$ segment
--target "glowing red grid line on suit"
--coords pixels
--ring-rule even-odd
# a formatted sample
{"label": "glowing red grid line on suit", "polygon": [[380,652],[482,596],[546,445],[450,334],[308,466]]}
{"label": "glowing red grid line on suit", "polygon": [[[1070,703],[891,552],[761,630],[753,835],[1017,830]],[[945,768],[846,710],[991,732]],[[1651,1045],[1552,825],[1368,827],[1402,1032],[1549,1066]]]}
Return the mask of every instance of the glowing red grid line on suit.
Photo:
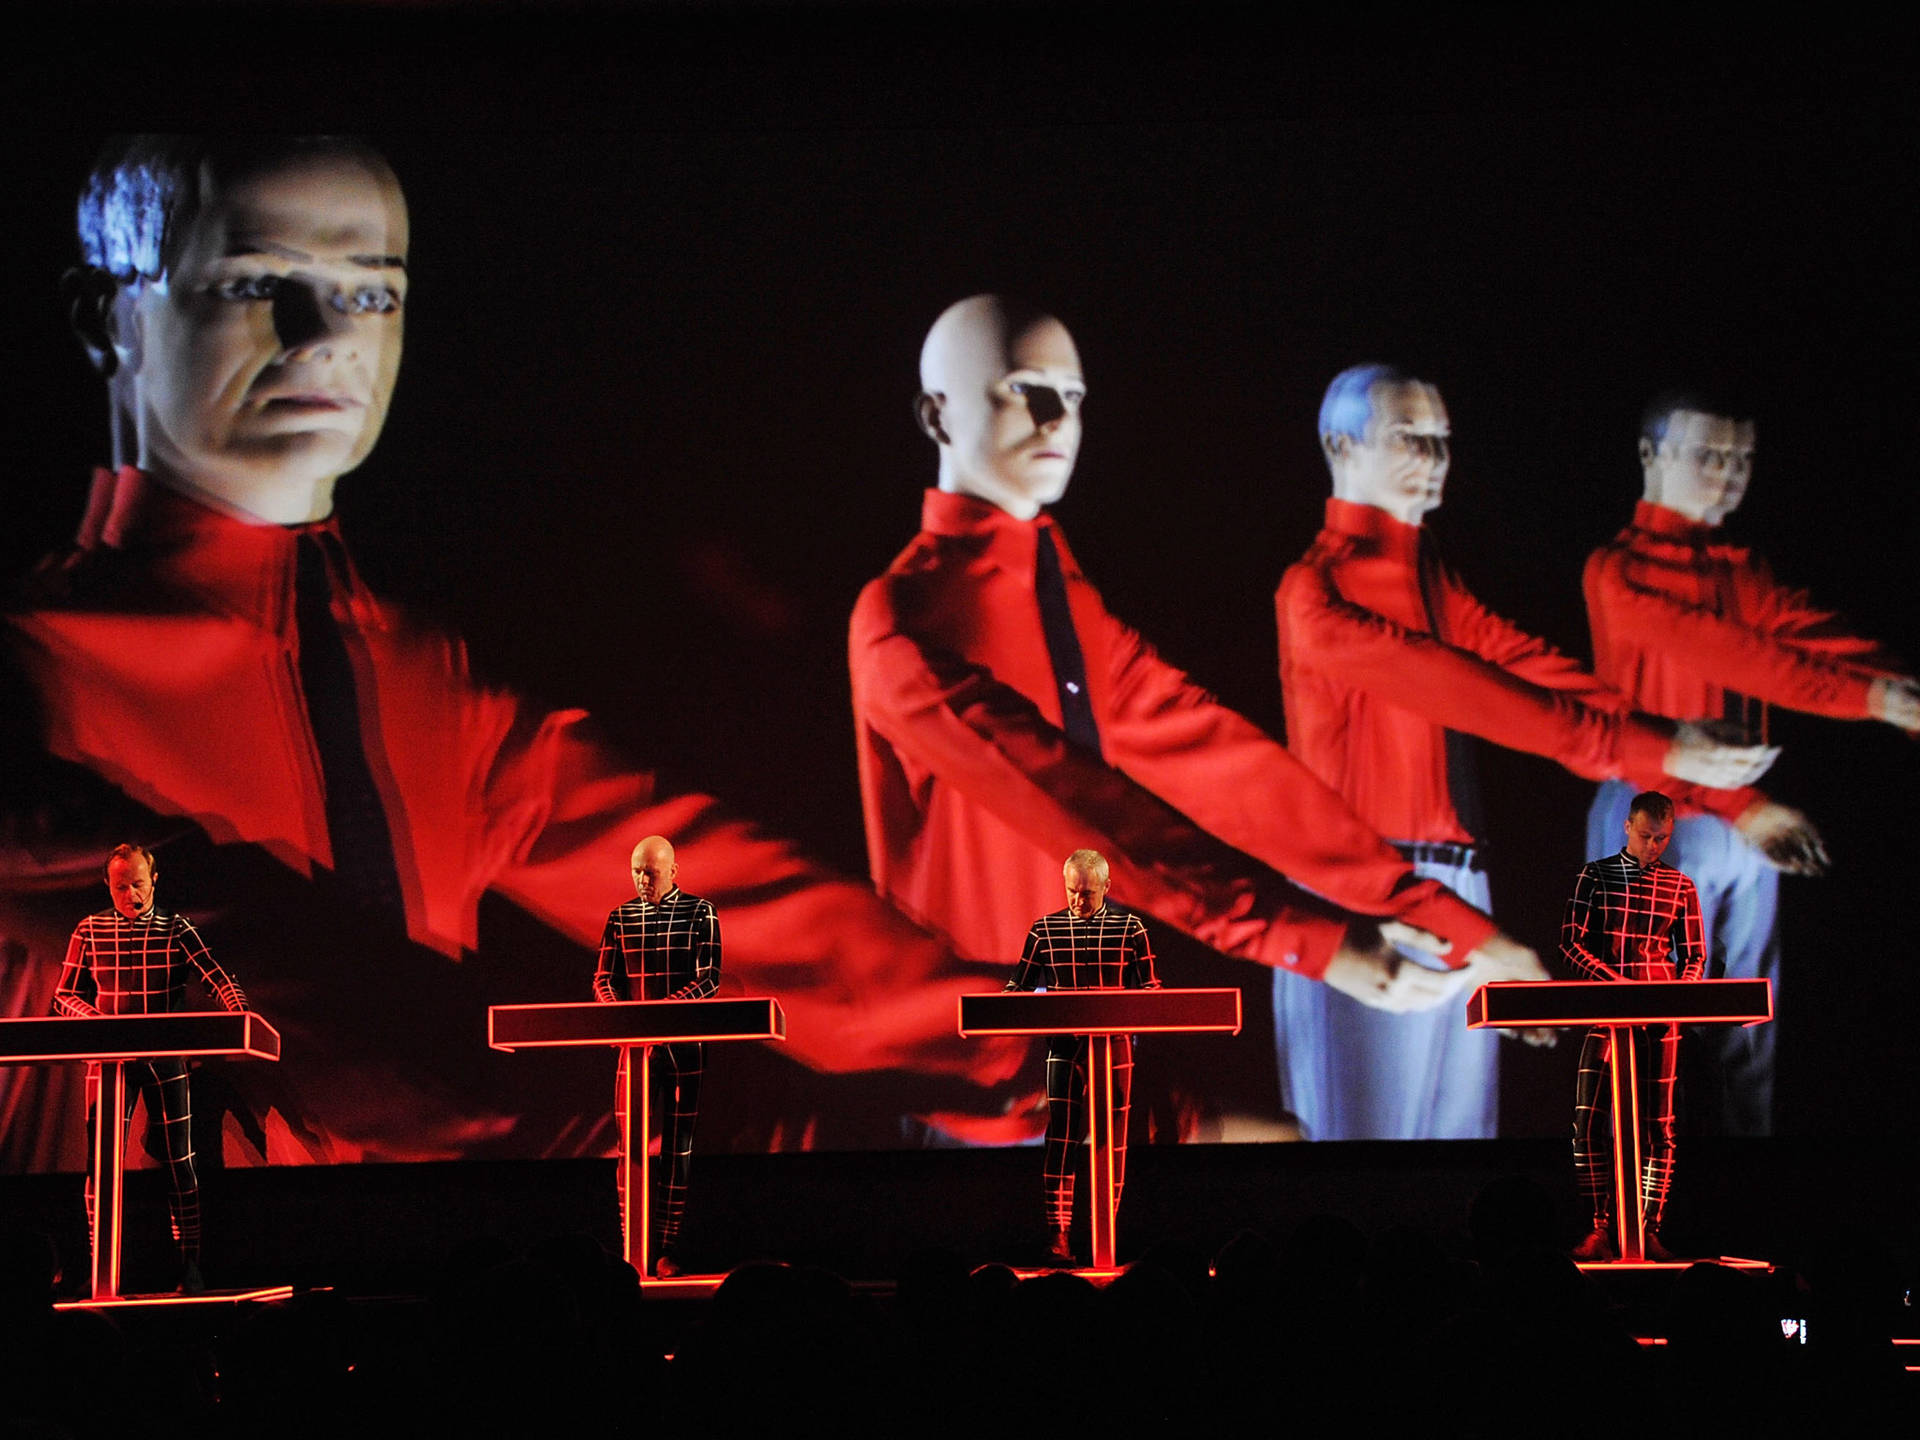
{"label": "glowing red grid line on suit", "polygon": [[[1619,1260],[1608,1265],[1639,1268],[1658,1268],[1645,1257],[1644,1215],[1637,1182],[1642,1170],[1640,1114],[1642,1098],[1631,1030],[1639,1026],[1694,1023],[1764,1023],[1773,1017],[1770,986],[1766,979],[1681,981],[1600,981],[1498,982],[1482,986],[1468,999],[1466,1021],[1468,1028],[1601,1026],[1610,1029],[1614,1212]],[[1590,1262],[1580,1268],[1602,1268]]]}
{"label": "glowing red grid line on suit", "polygon": [[92,1144],[97,1193],[92,1241],[91,1295],[96,1302],[119,1299],[124,1204],[126,1063],[156,1058],[222,1056],[278,1061],[281,1051],[279,1034],[267,1021],[252,1012],[217,1011],[92,1017],[0,1019],[0,1064],[94,1061],[102,1065]]}
{"label": "glowing red grid line on suit", "polygon": [[961,1036],[1016,1035],[1088,1035],[1088,1107],[1093,1270],[1114,1271],[1117,1204],[1115,1195],[1114,1034],[1220,1032],[1238,1034],[1241,1028],[1240,990],[1233,988],[1168,988],[999,992],[959,996],[958,1025]]}
{"label": "glowing red grid line on suit", "polygon": [[635,1266],[645,1286],[685,1284],[652,1280],[650,1162],[647,1140],[650,1125],[651,1049],[654,1045],[709,1041],[786,1040],[786,1016],[771,996],[667,1001],[598,1001],[492,1006],[488,1013],[489,1048],[510,1052],[525,1049],[610,1045],[627,1052],[625,1120],[619,1138],[630,1214],[624,1227],[623,1258]]}

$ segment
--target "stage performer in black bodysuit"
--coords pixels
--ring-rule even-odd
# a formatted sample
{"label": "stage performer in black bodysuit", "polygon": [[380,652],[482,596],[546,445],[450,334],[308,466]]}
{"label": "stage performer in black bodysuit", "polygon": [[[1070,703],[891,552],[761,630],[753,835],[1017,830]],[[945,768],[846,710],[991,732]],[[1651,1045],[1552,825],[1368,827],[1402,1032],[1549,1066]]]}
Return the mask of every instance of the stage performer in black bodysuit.
{"label": "stage performer in black bodysuit", "polygon": [[[1063,868],[1067,907],[1035,920],[1027,935],[1022,958],[1005,988],[1010,991],[1039,989],[1160,988],[1146,931],[1137,914],[1105,902],[1111,876],[1108,861],[1098,851],[1081,848],[1068,857]],[[1051,1254],[1059,1260],[1072,1260],[1069,1238],[1073,1208],[1072,1146],[1086,1137],[1090,1104],[1088,1036],[1054,1036],[1049,1042],[1046,1064],[1048,1119],[1044,1143],[1044,1169]],[[1114,1035],[1114,1189],[1116,1205],[1123,1185],[1133,1060],[1131,1035]]]}
{"label": "stage performer in black bodysuit", "polygon": [[[643,838],[631,854],[631,871],[637,897],[610,912],[601,943],[593,985],[598,1001],[701,999],[717,993],[722,960],[720,929],[712,903],[678,889],[674,848],[663,836]],[[673,1254],[684,1212],[705,1047],[698,1041],[653,1047],[651,1110],[660,1117],[662,1163],[653,1173],[652,1233],[655,1274],[663,1279],[682,1272]],[[625,1124],[627,1051],[622,1051],[616,1089],[616,1120]],[[623,1232],[630,1224],[624,1164],[619,1169]],[[649,1135],[633,1135],[631,1144],[648,1145]]]}
{"label": "stage performer in black bodysuit", "polygon": [[[1699,900],[1691,879],[1659,860],[1674,830],[1674,802],[1661,792],[1646,792],[1632,798],[1625,824],[1625,845],[1617,855],[1587,863],[1580,872],[1563,921],[1561,954],[1586,979],[1635,981],[1696,980],[1703,974],[1706,953]],[[1644,1170],[1641,1178],[1646,1256],[1657,1261],[1674,1258],[1657,1236],[1672,1179],[1675,1141],[1675,1084],[1680,1033],[1678,1024],[1633,1029],[1638,1073],[1656,1076],[1651,1106],[1642,1106]],[[1609,1162],[1596,1134],[1612,1056],[1608,1028],[1593,1027],[1584,1041],[1576,1085],[1574,1152],[1581,1183],[1593,1206],[1594,1227],[1575,1252],[1582,1259],[1613,1258],[1609,1227]]]}
{"label": "stage performer in black bodysuit", "polygon": [[[237,982],[214,961],[192,923],[184,915],[159,909],[154,900],[155,868],[151,851],[125,843],[113,850],[104,869],[112,907],[84,918],[73,933],[53,1000],[55,1014],[76,1017],[164,1014],[185,1010],[188,979],[195,972],[226,1011],[240,1012],[247,1002]],[[129,1124],[137,1097],[146,1096],[150,1152],[161,1158],[150,1136],[158,1124],[169,1178],[172,1228],[181,1263],[183,1289],[200,1290],[201,1217],[192,1143],[190,1095],[186,1062],[177,1056],[132,1063],[126,1111],[118,1123]],[[101,1065],[90,1061],[85,1075],[90,1131],[99,1099]],[[93,1225],[95,1185],[90,1146],[86,1195],[89,1225]]]}

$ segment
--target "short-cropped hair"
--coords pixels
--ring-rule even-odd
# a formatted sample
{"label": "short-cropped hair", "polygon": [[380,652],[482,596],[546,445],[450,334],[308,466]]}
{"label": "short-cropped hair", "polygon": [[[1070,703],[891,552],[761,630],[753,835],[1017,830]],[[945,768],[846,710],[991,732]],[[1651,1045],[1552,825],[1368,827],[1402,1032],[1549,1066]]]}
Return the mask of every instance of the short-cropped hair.
{"label": "short-cropped hair", "polygon": [[1746,410],[1729,397],[1701,390],[1670,389],[1661,392],[1648,402],[1641,416],[1640,435],[1657,446],[1666,439],[1673,414],[1684,411],[1741,420],[1750,418]]}
{"label": "short-cropped hair", "polygon": [[1109,883],[1110,867],[1106,857],[1096,850],[1083,848],[1075,851],[1064,861],[1063,874],[1077,868],[1103,884]]}
{"label": "short-cropped hair", "polygon": [[1345,369],[1331,381],[1324,395],[1318,418],[1318,433],[1322,436],[1339,433],[1357,442],[1364,440],[1367,425],[1372,417],[1371,391],[1378,384],[1404,384],[1414,378],[1397,366],[1379,363],[1367,363]]}
{"label": "short-cropped hair", "polygon": [[1629,804],[1628,819],[1638,815],[1644,815],[1657,824],[1673,819],[1675,809],[1673,801],[1662,792],[1648,791],[1636,795]]}
{"label": "short-cropped hair", "polygon": [[385,169],[385,158],[367,141],[353,136],[319,136],[137,134],[113,136],[103,147],[81,191],[75,216],[83,263],[109,273],[122,283],[165,276],[209,191],[229,182],[308,157],[349,155]]}
{"label": "short-cropped hair", "polygon": [[103,866],[103,873],[115,860],[123,860],[130,863],[141,859],[145,860],[150,870],[154,869],[155,857],[151,850],[138,844],[124,843],[117,846],[112,850]]}

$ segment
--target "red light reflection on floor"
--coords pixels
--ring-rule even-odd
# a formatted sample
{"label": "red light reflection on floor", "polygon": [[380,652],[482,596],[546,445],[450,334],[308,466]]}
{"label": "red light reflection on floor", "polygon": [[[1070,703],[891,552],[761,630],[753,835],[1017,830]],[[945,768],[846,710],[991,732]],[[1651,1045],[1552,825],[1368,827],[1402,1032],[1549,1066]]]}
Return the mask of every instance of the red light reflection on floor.
{"label": "red light reflection on floor", "polygon": [[57,1302],[53,1308],[61,1311],[81,1309],[117,1309],[141,1307],[224,1304],[271,1301],[290,1297],[294,1290],[290,1284],[242,1290],[216,1291],[196,1295],[170,1294],[138,1296],[124,1296],[101,1300],[89,1299]]}
{"label": "red light reflection on floor", "polygon": [[1737,1269],[1766,1270],[1773,1268],[1770,1261],[1724,1256],[1704,1256],[1670,1261],[1576,1261],[1577,1268],[1584,1272],[1613,1273],[1627,1271],[1664,1271],[1683,1270],[1697,1263],[1706,1263]]}

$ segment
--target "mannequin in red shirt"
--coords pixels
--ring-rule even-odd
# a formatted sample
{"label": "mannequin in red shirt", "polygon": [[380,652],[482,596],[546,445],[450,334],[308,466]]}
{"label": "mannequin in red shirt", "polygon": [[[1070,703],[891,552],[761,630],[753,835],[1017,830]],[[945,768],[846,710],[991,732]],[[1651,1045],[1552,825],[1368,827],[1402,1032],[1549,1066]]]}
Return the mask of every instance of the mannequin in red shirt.
{"label": "mannequin in red shirt", "polygon": [[[1104,853],[1132,905],[1222,951],[1338,988],[1366,1006],[1393,1011],[1436,1007],[1482,979],[1544,977],[1537,958],[1440,885],[1425,880],[1277,743],[1203,691],[1107,610],[1044,508],[1065,493],[1078,450],[1085,383],[1073,339],[1059,320],[989,295],[950,307],[932,327],[922,352],[919,419],[939,453],[938,487],[924,496],[922,533],[860,597],[851,620],[850,665],[870,861],[879,890],[972,957],[1009,959],[1031,918],[1054,902],[1057,855],[1088,843]],[[1443,952],[1439,969],[1405,962],[1392,939]],[[1049,621],[1044,592],[1051,570],[1065,616]],[[1058,653],[1069,617],[1073,657]]]}
{"label": "mannequin in red shirt", "polygon": [[[1631,775],[1648,784],[1679,777],[1703,785],[1740,786],[1758,776],[1775,753],[1765,747],[1724,745],[1699,727],[1631,713],[1622,699],[1554,648],[1486,609],[1439,559],[1423,522],[1441,503],[1450,467],[1450,421],[1438,388],[1389,366],[1367,365],[1345,371],[1331,382],[1320,412],[1321,443],[1333,479],[1325,526],[1304,558],[1285,573],[1275,599],[1290,748],[1423,871],[1483,905],[1489,900],[1478,835],[1480,798],[1469,748],[1481,737],[1549,758],[1588,778]],[[1382,1015],[1282,974],[1276,976],[1275,1007],[1283,1096],[1314,1139],[1486,1138],[1496,1133],[1498,1039],[1463,1027],[1454,1014]],[[1736,818],[1760,801],[1755,792],[1736,788],[1701,792],[1713,809]]]}
{"label": "mannequin in red shirt", "polygon": [[[500,895],[573,948],[595,944],[605,916],[605,866],[641,832],[671,833],[728,919],[730,975],[782,1000],[792,1027],[788,1054],[817,1071],[911,1071],[957,1109],[999,1114],[1024,1047],[963,1042],[954,1032],[955,995],[997,981],[999,967],[969,967],[871,893],[697,791],[675,790],[601,741],[580,710],[551,711],[475,679],[459,639],[421,625],[363,585],[333,511],[336,482],[369,455],[381,431],[399,367],[407,291],[408,214],[397,180],[383,158],[353,141],[132,136],[104,158],[81,200],[84,265],[68,278],[74,320],[109,389],[114,469],[99,471],[76,548],[41,570],[33,599],[6,616],[6,662],[24,688],[35,776],[7,801],[31,825],[79,795],[123,826],[171,846],[169,867],[199,907],[232,905],[229,944],[256,976],[253,999],[286,1035],[285,1061],[236,1075],[253,1144],[274,1160],[433,1159],[482,1154],[593,1153],[607,1143],[598,1087],[575,1094],[496,1064],[483,1045],[486,1004],[569,994],[563,958],[540,966],[481,943],[482,896]],[[9,1013],[42,1011],[60,956],[38,898],[86,875],[93,845],[51,823],[1,853],[0,930],[29,957],[4,977]],[[79,1142],[55,1143],[63,1094],[11,1074],[0,1078],[7,1159],[23,1168],[72,1164]]]}
{"label": "mannequin in red shirt", "polygon": [[[1920,682],[1881,646],[1854,633],[1841,617],[1776,579],[1765,557],[1721,539],[1721,526],[1743,501],[1752,475],[1756,427],[1720,402],[1669,392],[1647,407],[1638,444],[1644,492],[1629,525],[1588,559],[1583,579],[1598,674],[1643,710],[1662,715],[1714,716],[1764,738],[1773,706],[1841,719],[1880,721],[1920,735]],[[1819,835],[1803,814],[1778,804],[1741,816],[1738,823],[1679,794],[1672,856],[1699,888],[1712,977],[1769,978],[1784,1011],[1777,926],[1778,873],[1819,875],[1828,863]],[[1761,1135],[1771,1132],[1776,1025],[1715,1028],[1688,1064],[1687,1096],[1694,1127],[1706,1133]],[[1588,855],[1603,855],[1620,829],[1632,786],[1602,784],[1589,815]]]}

